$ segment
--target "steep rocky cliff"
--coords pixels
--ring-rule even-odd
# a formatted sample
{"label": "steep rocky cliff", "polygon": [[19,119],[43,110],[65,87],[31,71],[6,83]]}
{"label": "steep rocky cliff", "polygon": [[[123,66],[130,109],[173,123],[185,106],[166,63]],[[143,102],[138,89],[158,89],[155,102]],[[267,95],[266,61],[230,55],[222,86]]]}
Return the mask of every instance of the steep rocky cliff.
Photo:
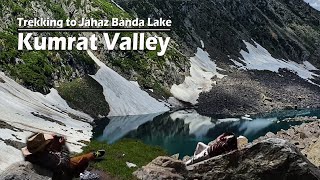
{"label": "steep rocky cliff", "polygon": [[[160,17],[171,18],[173,22],[173,30],[171,34],[182,46],[183,52],[190,56],[197,52],[197,47],[203,48],[210,56],[211,60],[217,64],[218,72],[226,76],[222,78],[215,78],[213,83],[212,90],[203,88],[210,93],[202,93],[198,100],[198,111],[203,114],[212,115],[231,115],[247,113],[256,113],[279,108],[301,108],[309,106],[318,107],[319,82],[320,34],[320,12],[302,0],[250,0],[240,1],[234,0],[212,1],[207,0],[201,1],[164,1],[154,0],[138,1],[116,0],[124,9],[141,17],[146,17],[156,18]],[[278,97],[286,94],[292,97]],[[178,98],[188,102],[188,98]]]}
{"label": "steep rocky cliff", "polygon": [[320,33],[318,28],[320,24],[320,13],[302,0],[247,0],[243,1],[233,0],[211,1],[207,0],[201,1],[170,1],[164,2],[157,0],[133,1],[117,0],[118,3],[129,12],[135,13],[140,17],[146,18],[149,17],[157,18],[161,17],[173,19],[173,34],[177,37],[190,49],[194,52],[196,47],[201,47],[201,39],[204,43],[206,49],[214,60],[222,64],[232,64],[229,58],[236,59],[241,58],[240,50],[245,50],[246,47],[242,40],[250,42],[256,41],[270,52],[275,57],[299,62],[307,60],[316,65],[320,65],[318,61],[320,48],[319,50]]}
{"label": "steep rocky cliff", "polygon": [[[51,19],[78,19],[82,18],[109,19],[116,17],[121,18],[132,18],[132,16],[118,7],[112,2],[101,0],[80,0],[62,1],[48,0],[44,1],[26,0],[20,0],[18,1],[9,1],[0,6],[1,11],[0,26],[1,32],[0,36],[1,62],[1,69],[17,81],[33,91],[38,91],[44,93],[48,93],[51,87],[67,86],[70,81],[83,77],[87,74],[95,74],[98,69],[93,61],[85,52],[71,51],[17,51],[17,18],[22,17],[26,19],[30,18],[39,17]],[[165,56],[159,57],[152,51],[130,51],[126,52],[116,51],[110,52],[100,48],[94,53],[111,68],[123,76],[128,80],[137,81],[142,89],[151,89],[150,94],[157,98],[170,97],[170,87],[175,83],[181,83],[188,72],[189,63],[186,57],[178,51],[179,45],[171,40],[170,46]],[[80,34],[63,32],[47,33],[33,33],[39,35],[70,36]],[[95,33],[100,37],[103,33]],[[131,33],[123,33],[123,37]],[[86,36],[92,33],[82,33]],[[166,36],[166,33],[160,34]],[[97,111],[96,115],[101,112]],[[157,35],[154,33],[149,35]],[[67,92],[63,90],[61,93]],[[69,94],[61,94],[67,96]]]}
{"label": "steep rocky cliff", "polygon": [[[172,40],[166,53],[163,57],[158,57],[151,51],[107,51],[101,47],[94,54],[109,67],[130,81],[137,81],[141,88],[157,99],[164,99],[173,96],[182,101],[195,105],[199,105],[198,109],[202,114],[217,115],[231,115],[247,113],[256,113],[279,108],[292,108],[319,107],[317,95],[319,91],[319,80],[320,34],[319,30],[320,22],[320,12],[301,0],[256,0],[236,1],[232,0],[214,1],[170,1],[164,2],[157,0],[132,1],[118,0],[116,5],[113,1],[96,0],[46,1],[18,0],[1,5],[1,51],[1,69],[18,82],[35,91],[47,93],[51,87],[60,87],[60,94],[65,98],[71,99],[69,93],[75,94],[62,89],[70,86],[69,82],[83,77],[87,74],[95,74],[98,68],[88,55],[84,52],[69,51],[49,52],[37,52],[17,51],[15,47],[17,43],[16,18],[21,17],[29,18],[36,17],[63,19],[71,18],[76,19],[92,17],[98,19],[117,17],[126,18],[163,18],[172,20],[172,31],[167,33],[157,33],[163,36],[171,36]],[[99,108],[94,112],[89,112],[95,116],[108,114],[108,105],[104,104],[105,113]],[[282,94],[290,94],[294,91],[294,96],[288,97],[279,97],[279,86],[280,82]],[[85,110],[77,101],[69,103],[73,108]],[[99,91],[100,86],[93,86],[95,93]],[[73,35],[69,33],[56,33],[56,35]],[[215,104],[220,104],[222,108],[214,108]],[[237,91],[241,92],[235,95],[229,94]],[[220,92],[222,96],[215,96],[216,92]],[[147,35],[157,35],[151,32]],[[88,36],[92,33],[82,33]],[[131,33],[121,33],[126,36]]]}

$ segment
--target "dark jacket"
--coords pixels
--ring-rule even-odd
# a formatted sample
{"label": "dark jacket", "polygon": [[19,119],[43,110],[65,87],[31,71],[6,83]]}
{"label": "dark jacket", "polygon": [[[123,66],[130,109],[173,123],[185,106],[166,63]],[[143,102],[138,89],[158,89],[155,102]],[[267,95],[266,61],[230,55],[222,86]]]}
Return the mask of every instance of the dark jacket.
{"label": "dark jacket", "polygon": [[70,152],[67,147],[64,144],[61,148],[61,151],[58,151],[46,150],[29,155],[25,157],[25,160],[38,165],[52,171],[54,175],[53,176],[52,180],[71,180],[73,175],[72,174],[72,170],[70,166]]}

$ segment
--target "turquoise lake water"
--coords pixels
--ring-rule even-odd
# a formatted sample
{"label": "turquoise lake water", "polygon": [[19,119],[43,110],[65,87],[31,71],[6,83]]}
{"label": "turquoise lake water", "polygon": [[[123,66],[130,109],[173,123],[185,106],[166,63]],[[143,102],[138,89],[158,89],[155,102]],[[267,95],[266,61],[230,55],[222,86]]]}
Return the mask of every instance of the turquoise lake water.
{"label": "turquoise lake water", "polygon": [[182,110],[172,113],[152,114],[137,116],[114,117],[110,118],[110,122],[101,122],[103,125],[99,125],[99,129],[94,129],[94,138],[102,142],[113,143],[124,138],[133,138],[138,139],[147,144],[160,146],[165,149],[171,154],[179,153],[181,157],[185,155],[192,155],[196,146],[199,141],[207,143],[213,140],[224,132],[232,132],[238,135],[244,135],[251,141],[259,137],[264,135],[268,132],[275,132],[288,129],[292,126],[301,124],[302,122],[283,120],[289,118],[303,116],[315,117],[320,118],[320,110],[298,110],[282,111],[259,115],[250,118],[246,117],[233,118],[217,119],[200,115],[194,110]]}

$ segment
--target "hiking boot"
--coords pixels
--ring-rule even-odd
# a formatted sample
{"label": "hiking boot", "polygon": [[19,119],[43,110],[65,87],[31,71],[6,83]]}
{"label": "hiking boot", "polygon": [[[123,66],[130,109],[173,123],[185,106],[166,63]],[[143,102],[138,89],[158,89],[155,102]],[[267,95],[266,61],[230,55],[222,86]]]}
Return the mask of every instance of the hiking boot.
{"label": "hiking boot", "polygon": [[105,150],[98,150],[95,152],[93,152],[95,158],[99,158],[104,156],[105,154]]}

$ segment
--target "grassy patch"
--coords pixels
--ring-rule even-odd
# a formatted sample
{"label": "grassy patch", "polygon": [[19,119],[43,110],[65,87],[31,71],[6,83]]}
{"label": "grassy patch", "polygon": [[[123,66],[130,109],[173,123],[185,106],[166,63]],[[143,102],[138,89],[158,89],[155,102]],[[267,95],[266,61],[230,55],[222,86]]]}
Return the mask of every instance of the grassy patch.
{"label": "grassy patch", "polygon": [[107,103],[103,94],[103,89],[101,85],[89,76],[86,76],[86,77],[73,80],[73,81],[62,84],[58,89],[59,93],[68,103],[72,108],[79,109],[93,117],[97,118],[99,114],[105,116],[107,116],[109,111],[109,107]]}
{"label": "grassy patch", "polygon": [[130,18],[131,16],[126,12],[120,9],[113,4],[105,0],[94,0],[93,3],[93,5],[102,9],[108,18],[121,18],[125,19],[126,18]]}
{"label": "grassy patch", "polygon": [[50,86],[50,76],[53,72],[53,67],[50,63],[47,56],[46,52],[42,51],[32,51],[22,54],[21,59],[23,59],[24,63],[11,66],[8,66],[10,71],[10,74],[22,80],[24,84],[28,86],[32,86],[35,90],[42,92],[49,86]]}
{"label": "grassy patch", "polygon": [[105,159],[99,162],[92,164],[94,168],[107,172],[119,179],[134,179],[132,173],[138,168],[129,168],[126,166],[126,162],[130,162],[135,164],[141,167],[147,164],[157,157],[162,155],[166,155],[165,151],[159,147],[151,146],[144,144],[141,142],[136,140],[132,140],[126,139],[111,145],[104,143],[93,141],[86,147],[84,148],[84,152],[89,152],[100,149],[105,149],[107,153]]}
{"label": "grassy patch", "polygon": [[54,3],[49,0],[44,1],[46,2],[46,4],[47,8],[51,10],[55,18],[61,20],[66,20],[68,18],[65,11],[63,10],[62,5],[61,3]]}
{"label": "grassy patch", "polygon": [[2,51],[1,50],[0,56],[0,60],[1,64],[9,63],[12,61],[14,61],[14,58],[17,57],[18,53],[17,49],[14,47],[18,45],[18,40],[17,36],[14,35],[9,33],[4,32],[0,32],[0,47]]}

